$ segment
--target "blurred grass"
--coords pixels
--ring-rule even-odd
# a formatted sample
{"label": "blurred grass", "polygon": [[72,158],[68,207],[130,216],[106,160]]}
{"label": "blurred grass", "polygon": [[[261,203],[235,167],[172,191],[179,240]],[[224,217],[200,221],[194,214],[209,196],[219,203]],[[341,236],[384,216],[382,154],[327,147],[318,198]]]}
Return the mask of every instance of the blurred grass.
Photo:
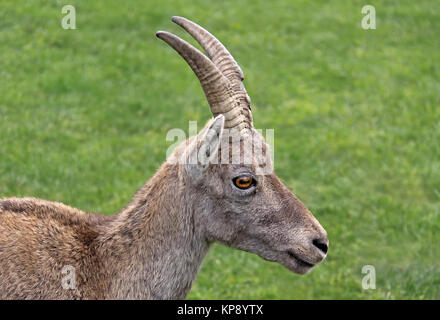
{"label": "blurred grass", "polygon": [[[172,15],[183,15],[203,25],[225,43],[241,65],[246,77],[246,86],[253,102],[256,128],[275,128],[275,171],[313,212],[330,234],[329,258],[308,276],[295,275],[278,265],[264,261],[253,255],[216,245],[207,258],[188,298],[310,299],[402,299],[440,298],[440,64],[440,3],[435,1],[370,1],[376,8],[377,30],[364,30],[360,28],[362,1],[198,1],[185,2],[163,1],[68,1],[2,0],[0,11],[0,196],[33,196],[62,202],[91,212],[116,213],[164,161],[167,148],[166,133],[171,128],[187,128],[189,120],[198,120],[201,127],[211,116],[197,79],[177,54],[154,37],[155,31],[162,29],[185,34],[169,21]],[[63,4],[74,4],[77,12],[77,30],[62,30],[60,23]],[[362,290],[362,265],[376,266],[377,290]]]}

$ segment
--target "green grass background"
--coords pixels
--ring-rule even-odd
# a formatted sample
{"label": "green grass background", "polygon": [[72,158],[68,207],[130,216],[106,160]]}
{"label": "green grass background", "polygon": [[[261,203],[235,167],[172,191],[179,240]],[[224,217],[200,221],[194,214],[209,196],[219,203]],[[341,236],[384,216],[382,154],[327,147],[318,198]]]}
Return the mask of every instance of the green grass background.
{"label": "green grass background", "polygon": [[[295,275],[279,265],[264,261],[256,256],[217,245],[210,252],[188,298],[311,299],[440,299],[440,2],[432,0],[376,1],[262,1],[168,1],[2,0],[0,6],[0,197],[33,196],[62,202],[89,211],[115,213],[127,203],[135,192],[163,162],[170,143],[164,139],[170,128],[188,129],[188,120],[198,120],[200,127],[210,118],[210,112],[197,79],[179,56],[154,36],[156,30],[165,29],[190,38],[170,21],[171,15],[182,15],[203,25],[223,41],[241,65],[246,77],[245,83],[253,102],[255,127],[275,129],[275,164],[277,174],[305,203],[328,231],[331,246],[327,260],[306,276]],[[61,7],[72,3],[76,8],[77,30],[62,30],[61,25]],[[377,30],[361,29],[362,8],[367,3],[376,7]],[[375,265],[377,281],[376,290],[362,290],[363,265]]]}

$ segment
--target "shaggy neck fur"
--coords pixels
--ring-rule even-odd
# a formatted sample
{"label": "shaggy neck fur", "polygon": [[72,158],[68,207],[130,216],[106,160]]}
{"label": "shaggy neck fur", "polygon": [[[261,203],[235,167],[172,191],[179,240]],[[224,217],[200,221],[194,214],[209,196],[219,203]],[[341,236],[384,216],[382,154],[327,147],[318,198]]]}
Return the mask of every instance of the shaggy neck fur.
{"label": "shaggy neck fur", "polygon": [[183,179],[179,175],[179,166],[165,163],[151,180],[138,191],[131,203],[118,214],[117,218],[108,225],[104,233],[98,240],[98,252],[104,256],[102,261],[107,261],[104,270],[108,270],[105,278],[109,279],[107,286],[108,295],[104,298],[117,299],[184,299],[189,291],[210,245],[203,236],[203,228],[195,223],[194,215],[197,208],[196,199],[190,195]]}

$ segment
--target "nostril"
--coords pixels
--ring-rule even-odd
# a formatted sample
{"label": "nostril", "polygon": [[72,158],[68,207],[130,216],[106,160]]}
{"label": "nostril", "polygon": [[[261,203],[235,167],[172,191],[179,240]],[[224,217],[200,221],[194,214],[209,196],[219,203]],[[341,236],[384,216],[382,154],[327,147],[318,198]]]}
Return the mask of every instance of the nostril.
{"label": "nostril", "polygon": [[326,241],[323,239],[315,239],[312,241],[313,245],[314,245],[319,249],[325,254],[327,253],[328,249],[327,241]]}

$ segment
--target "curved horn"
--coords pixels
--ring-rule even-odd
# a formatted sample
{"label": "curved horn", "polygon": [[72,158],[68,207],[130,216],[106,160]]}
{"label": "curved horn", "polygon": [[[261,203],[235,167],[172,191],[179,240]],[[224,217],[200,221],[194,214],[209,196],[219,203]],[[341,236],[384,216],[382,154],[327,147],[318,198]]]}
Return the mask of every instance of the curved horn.
{"label": "curved horn", "polygon": [[232,81],[238,81],[241,83],[244,78],[243,72],[233,57],[219,40],[206,30],[197,24],[183,17],[173,16],[172,21],[186,30],[203,48],[214,63],[222,72],[226,77]]}
{"label": "curved horn", "polygon": [[225,117],[225,128],[234,128],[240,131],[252,127],[252,116],[250,110],[250,100],[242,83],[243,75],[238,65],[227,50],[219,41],[203,28],[184,18],[178,17],[173,17],[173,21],[185,28],[202,46],[207,52],[211,60],[193,46],[173,34],[163,31],[157,31],[156,36],[165,41],[183,57],[197,76],[201,84],[214,116],[222,113]]}
{"label": "curved horn", "polygon": [[213,62],[197,49],[185,41],[176,36],[175,35],[165,31],[157,31],[156,36],[166,42],[182,56],[197,76],[201,84],[204,91],[212,112],[215,116],[223,112],[222,103],[225,97],[227,98],[229,89],[229,85],[227,80]]}

